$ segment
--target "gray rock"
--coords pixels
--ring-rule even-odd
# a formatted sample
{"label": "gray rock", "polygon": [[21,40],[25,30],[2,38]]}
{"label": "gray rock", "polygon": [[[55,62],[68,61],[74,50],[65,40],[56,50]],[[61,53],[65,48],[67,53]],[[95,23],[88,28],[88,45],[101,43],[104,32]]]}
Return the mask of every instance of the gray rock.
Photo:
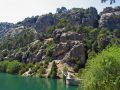
{"label": "gray rock", "polygon": [[71,10],[70,10],[68,15],[69,15],[68,19],[71,23],[73,25],[77,26],[82,24],[85,25],[90,26],[97,27],[98,23],[98,14],[96,8],[92,7],[91,7],[87,9],[75,8]]}
{"label": "gray rock", "polygon": [[1,22],[0,25],[0,39],[3,38],[7,31],[8,32],[13,26],[14,28],[14,24],[5,22]]}
{"label": "gray rock", "polygon": [[29,53],[29,55],[26,60],[27,63],[33,62],[37,62],[36,59],[35,54],[31,53]]}
{"label": "gray rock", "polygon": [[57,57],[63,55],[65,54],[63,53],[65,53],[70,49],[70,45],[66,43],[60,43],[60,45],[59,43],[53,51],[53,57]]}
{"label": "gray rock", "polygon": [[53,33],[53,38],[56,43],[59,43],[60,42],[60,38],[62,34],[63,32],[64,34],[65,28],[61,28],[59,29],[55,29]]}
{"label": "gray rock", "polygon": [[28,57],[27,53],[23,53],[22,58],[22,62],[27,63],[27,61],[26,61]]}
{"label": "gray rock", "polygon": [[47,29],[53,25],[55,25],[59,22],[58,21],[53,15],[47,14],[49,15],[44,15],[39,17],[36,22],[34,28],[35,26],[35,29],[39,32],[46,32]]}
{"label": "gray rock", "polygon": [[44,54],[44,49],[40,49],[37,54],[36,57],[36,61],[41,61]]}
{"label": "gray rock", "polygon": [[76,41],[82,41],[83,40],[83,36],[82,35],[75,32],[69,32],[67,33],[63,33],[60,38],[60,41],[63,42]]}
{"label": "gray rock", "polygon": [[109,7],[107,11],[106,8],[103,13],[102,12],[101,17],[99,23],[99,27],[104,27],[110,29],[120,29],[120,8],[118,7],[114,8],[116,9],[110,9],[112,10],[108,11],[109,9]]}
{"label": "gray rock", "polygon": [[23,53],[19,52],[15,54],[14,57],[16,60],[21,60],[22,58],[22,54]]}
{"label": "gray rock", "polygon": [[35,35],[35,39],[38,40],[44,40],[46,38],[44,34],[40,33],[36,33]]}
{"label": "gray rock", "polygon": [[78,45],[74,45],[72,49],[70,51],[70,57],[80,58],[79,59],[82,65],[84,65],[86,61],[86,51],[85,47],[82,43]]}

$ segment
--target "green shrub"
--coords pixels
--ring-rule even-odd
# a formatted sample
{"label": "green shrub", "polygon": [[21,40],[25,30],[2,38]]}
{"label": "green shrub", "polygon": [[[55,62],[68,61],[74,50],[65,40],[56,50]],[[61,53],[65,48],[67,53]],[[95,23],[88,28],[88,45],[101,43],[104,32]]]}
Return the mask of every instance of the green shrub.
{"label": "green shrub", "polygon": [[82,85],[83,83],[83,90],[119,90],[120,86],[120,47],[114,46],[111,47],[106,49],[100,53],[90,60],[88,62],[86,67],[83,71],[82,76],[83,80]]}
{"label": "green shrub", "polygon": [[32,67],[34,68],[31,68],[30,74],[35,73],[37,72],[37,68],[36,67]]}
{"label": "green shrub", "polygon": [[44,68],[47,68],[49,64],[49,60],[45,60],[44,65],[43,63]]}
{"label": "green shrub", "polygon": [[22,64],[20,62],[16,61],[11,61],[13,62],[9,62],[9,64],[7,66],[6,72],[8,73],[17,74],[18,73],[20,69]]}
{"label": "green shrub", "polygon": [[49,42],[47,46],[45,52],[46,50],[46,55],[50,57],[52,56],[52,53],[55,46],[55,43],[53,42]]}
{"label": "green shrub", "polygon": [[1,61],[0,64],[0,72],[4,73],[5,71],[6,73],[7,66],[9,62],[7,61],[3,61],[5,62]]}
{"label": "green shrub", "polygon": [[55,29],[55,26],[50,27],[47,31],[47,35],[50,36],[51,36]]}
{"label": "green shrub", "polygon": [[57,66],[55,62],[53,62],[51,70],[49,77],[52,78],[57,78]]}
{"label": "green shrub", "polygon": [[41,61],[40,63],[36,63],[35,67],[38,69],[42,67],[43,67],[43,63]]}
{"label": "green shrub", "polygon": [[45,74],[45,68],[41,67],[38,71],[39,78],[40,76],[41,78],[45,76],[42,74]]}
{"label": "green shrub", "polygon": [[0,72],[5,73],[5,72],[8,73],[15,74],[19,74],[21,71],[21,73],[27,69],[24,64],[21,63],[16,60],[12,61],[14,60],[11,61],[10,59],[9,61],[7,60],[3,61],[0,61]]}
{"label": "green shrub", "polygon": [[73,70],[76,72],[80,71],[78,70],[84,67],[84,65],[82,64],[80,59],[79,58],[71,57],[70,58],[67,62],[71,63],[72,65],[73,63]]}
{"label": "green shrub", "polygon": [[22,64],[20,69],[19,72],[20,76],[21,75],[27,71],[28,71],[29,68],[28,68],[26,64]]}
{"label": "green shrub", "polygon": [[30,68],[34,67],[34,64],[33,63],[29,63],[27,64],[28,68]]}

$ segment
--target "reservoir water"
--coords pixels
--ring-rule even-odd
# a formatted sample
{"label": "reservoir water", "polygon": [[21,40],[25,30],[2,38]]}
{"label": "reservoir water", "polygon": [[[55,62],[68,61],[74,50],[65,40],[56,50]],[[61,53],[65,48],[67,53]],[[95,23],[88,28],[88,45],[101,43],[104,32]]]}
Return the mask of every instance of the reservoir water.
{"label": "reservoir water", "polygon": [[65,85],[65,82],[61,79],[48,79],[44,78],[28,77],[24,77],[16,75],[12,75],[8,74],[0,73],[0,90],[80,90],[79,88],[75,86],[71,86]]}

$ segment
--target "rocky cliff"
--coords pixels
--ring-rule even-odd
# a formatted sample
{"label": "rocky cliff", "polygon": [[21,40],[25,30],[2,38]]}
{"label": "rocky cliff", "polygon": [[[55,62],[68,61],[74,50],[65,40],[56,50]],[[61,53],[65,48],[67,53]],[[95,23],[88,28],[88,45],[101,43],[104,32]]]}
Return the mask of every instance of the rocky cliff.
{"label": "rocky cliff", "polygon": [[105,8],[101,14],[101,17],[99,23],[99,27],[105,27],[112,30],[115,29],[120,29],[120,7],[119,6],[114,8],[110,7]]}
{"label": "rocky cliff", "polygon": [[113,30],[116,29],[120,29],[120,7],[112,8],[107,8],[103,10],[99,16],[97,12],[97,10],[93,7],[91,7],[87,9],[75,8],[61,12],[53,14],[51,13],[45,15],[32,17],[31,18],[27,18],[20,22],[19,22],[13,26],[13,24],[10,24],[6,25],[1,24],[0,31],[0,36],[4,36],[4,37],[0,42],[0,60],[19,60],[20,62],[27,63],[34,63],[44,61],[50,61],[48,62],[55,60],[62,61],[73,68],[77,73],[79,69],[84,67],[87,60],[96,54],[104,49],[109,45],[115,44],[119,45],[120,43],[120,30]]}

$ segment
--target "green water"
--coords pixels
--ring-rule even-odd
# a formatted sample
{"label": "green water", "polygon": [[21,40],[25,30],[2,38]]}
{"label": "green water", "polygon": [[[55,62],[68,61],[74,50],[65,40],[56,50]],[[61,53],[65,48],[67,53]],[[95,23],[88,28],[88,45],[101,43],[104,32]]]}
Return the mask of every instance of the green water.
{"label": "green water", "polygon": [[0,90],[81,90],[77,87],[73,86],[69,86],[65,85],[64,81],[62,80],[49,79],[41,78],[25,77],[14,75],[0,73]]}

